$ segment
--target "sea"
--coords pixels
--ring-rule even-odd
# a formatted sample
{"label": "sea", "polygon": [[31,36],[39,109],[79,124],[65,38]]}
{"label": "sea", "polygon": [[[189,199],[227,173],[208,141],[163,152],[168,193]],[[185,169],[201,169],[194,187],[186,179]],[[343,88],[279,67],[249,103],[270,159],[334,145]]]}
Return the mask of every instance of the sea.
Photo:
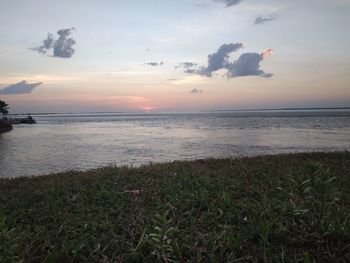
{"label": "sea", "polygon": [[189,160],[212,157],[236,157],[298,152],[323,151],[350,151],[350,110],[258,110],[256,111],[225,111],[186,113],[100,113],[78,114],[46,114],[32,115],[38,124],[24,124],[15,125],[11,132],[0,134],[0,177],[32,176],[63,172],[70,170],[87,170],[109,165],[120,165],[136,166],[153,162],[163,162],[175,160]]}

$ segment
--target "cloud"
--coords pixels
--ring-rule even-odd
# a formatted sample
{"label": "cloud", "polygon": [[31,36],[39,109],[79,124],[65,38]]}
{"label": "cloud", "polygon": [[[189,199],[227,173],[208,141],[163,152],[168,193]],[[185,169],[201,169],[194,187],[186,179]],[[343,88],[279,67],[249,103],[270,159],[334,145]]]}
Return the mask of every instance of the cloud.
{"label": "cloud", "polygon": [[192,94],[197,94],[205,92],[204,91],[200,89],[194,88],[189,92]]}
{"label": "cloud", "polygon": [[197,63],[189,62],[182,62],[184,63],[180,63],[177,67],[176,65],[174,68],[178,68],[182,67],[186,69],[189,68],[196,66],[197,66]]}
{"label": "cloud", "polygon": [[273,73],[265,73],[259,76],[266,78],[269,78],[273,76]]}
{"label": "cloud", "polygon": [[75,43],[76,43],[74,39],[67,37],[70,35],[71,31],[71,29],[62,29],[57,32],[57,33],[59,36],[59,38],[55,41],[53,46],[54,50],[54,56],[58,57],[69,58],[73,55],[75,51],[72,47]]}
{"label": "cloud", "polygon": [[228,44],[224,44],[220,46],[216,53],[210,54],[208,56],[208,66],[204,67],[201,67],[198,72],[201,75],[208,76],[206,77],[211,77],[213,72],[225,67],[225,66],[228,62],[229,56],[230,53],[234,52],[243,47],[243,43],[232,43]]}
{"label": "cloud", "polygon": [[59,36],[57,40],[56,41],[53,35],[54,34],[48,33],[47,38],[43,41],[43,45],[31,49],[43,54],[47,54],[48,51],[52,51],[54,57],[69,58],[75,53],[75,48],[74,50],[73,46],[76,42],[73,38],[69,38],[69,36],[74,28],[69,28],[67,29],[60,29],[57,33]]}
{"label": "cloud", "polygon": [[190,74],[194,74],[198,73],[198,70],[192,69],[187,69],[183,72],[186,73]]}
{"label": "cloud", "polygon": [[208,55],[208,66],[195,69],[188,68],[183,72],[190,74],[196,74],[208,77],[212,77],[213,72],[223,69],[226,70],[226,74],[225,74],[227,78],[232,78],[244,76],[259,76],[267,78],[274,76],[272,73],[267,73],[260,68],[260,62],[264,60],[268,56],[272,54],[273,50],[268,48],[261,53],[244,53],[240,55],[238,59],[232,62],[229,61],[229,54],[243,47],[243,43],[232,43],[230,44],[224,44],[214,53]]}
{"label": "cloud", "polygon": [[262,58],[266,58],[267,56],[272,55],[273,51],[273,49],[268,49],[264,50],[261,54]]}
{"label": "cloud", "polygon": [[226,77],[231,78],[243,76],[254,76],[271,77],[273,73],[267,73],[260,69],[260,63],[264,58],[263,54],[253,53],[244,53],[235,61],[231,63],[228,63],[225,67],[227,70]]}
{"label": "cloud", "polygon": [[43,84],[42,82],[32,83],[28,83],[24,80],[22,81],[0,89],[0,94],[27,94],[31,93],[33,89],[42,84]]}
{"label": "cloud", "polygon": [[267,22],[271,21],[275,19],[276,18],[271,16],[269,17],[264,17],[260,16],[256,18],[254,22],[255,25],[265,24],[263,23]]}
{"label": "cloud", "polygon": [[47,37],[44,41],[43,39],[43,45],[32,49],[35,50],[42,54],[46,54],[48,50],[50,50],[53,46],[55,41],[53,37],[53,34],[49,33],[48,33]]}
{"label": "cloud", "polygon": [[160,66],[164,64],[164,62],[160,61],[162,62],[157,63],[159,62],[152,62],[144,63],[144,65],[155,66]]}
{"label": "cloud", "polygon": [[242,1],[243,0],[215,0],[213,1],[223,3],[227,6],[225,7],[229,7],[231,6],[236,5]]}

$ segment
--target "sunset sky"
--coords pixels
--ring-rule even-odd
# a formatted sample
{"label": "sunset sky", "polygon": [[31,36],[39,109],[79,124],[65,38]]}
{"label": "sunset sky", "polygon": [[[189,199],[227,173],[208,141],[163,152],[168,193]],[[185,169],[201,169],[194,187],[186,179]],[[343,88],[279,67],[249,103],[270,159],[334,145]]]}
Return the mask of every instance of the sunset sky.
{"label": "sunset sky", "polygon": [[26,0],[0,0],[0,98],[10,104],[12,113],[34,112],[159,111],[192,111],[234,109],[295,107],[333,107],[350,106],[350,0],[265,0],[145,0],[133,1],[103,0],[64,0],[58,1]]}

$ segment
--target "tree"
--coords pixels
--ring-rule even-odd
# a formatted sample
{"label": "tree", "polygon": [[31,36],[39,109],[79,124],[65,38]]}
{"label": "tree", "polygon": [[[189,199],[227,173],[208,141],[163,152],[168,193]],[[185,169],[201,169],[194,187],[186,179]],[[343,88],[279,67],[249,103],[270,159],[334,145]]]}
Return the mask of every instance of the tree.
{"label": "tree", "polygon": [[4,116],[6,116],[8,113],[8,109],[10,108],[8,104],[4,101],[0,100],[0,113]]}

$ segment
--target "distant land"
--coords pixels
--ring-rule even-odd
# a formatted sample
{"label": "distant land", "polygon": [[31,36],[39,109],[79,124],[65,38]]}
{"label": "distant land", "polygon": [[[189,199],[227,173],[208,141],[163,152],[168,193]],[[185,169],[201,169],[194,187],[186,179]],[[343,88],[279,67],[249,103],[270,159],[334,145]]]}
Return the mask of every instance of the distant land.
{"label": "distant land", "polygon": [[[208,110],[196,111],[182,112],[178,112],[174,111],[168,112],[164,111],[164,112],[159,111],[150,112],[146,112],[151,114],[154,113],[160,114],[165,113],[197,113],[220,112],[235,112],[258,111],[298,111],[303,110],[307,111],[318,110],[350,110],[350,106],[348,107],[307,107],[273,108],[264,108],[242,109],[226,109]],[[65,114],[63,115],[84,114],[137,114],[146,113],[143,111],[118,111],[114,112],[52,112],[50,113],[46,112],[24,113],[13,113],[9,115],[15,116],[18,115],[60,115]]]}
{"label": "distant land", "polygon": [[295,108],[264,108],[250,109],[246,109],[228,110],[224,110],[226,109],[220,110],[211,110],[215,112],[216,111],[277,111],[296,110],[335,110],[346,110],[350,109],[350,107],[299,107]]}

